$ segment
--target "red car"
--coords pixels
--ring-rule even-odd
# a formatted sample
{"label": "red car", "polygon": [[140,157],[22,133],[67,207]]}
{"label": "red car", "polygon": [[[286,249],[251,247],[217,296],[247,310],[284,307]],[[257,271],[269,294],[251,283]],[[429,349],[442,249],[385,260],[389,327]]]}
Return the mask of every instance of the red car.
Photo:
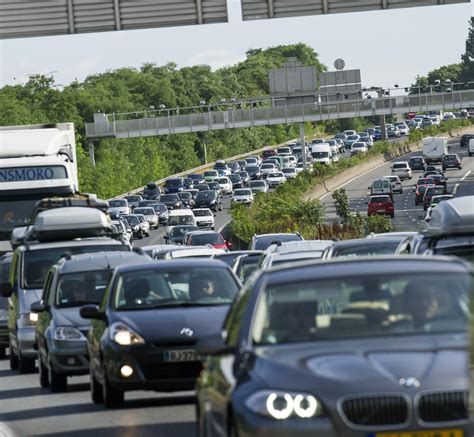
{"label": "red car", "polygon": [[264,150],[261,155],[262,159],[264,160],[270,157],[275,156],[277,155],[277,151],[274,149],[266,149],[268,150]]}
{"label": "red car", "polygon": [[368,208],[367,212],[368,216],[377,215],[390,215],[390,217],[394,218],[394,204],[389,195],[378,195],[376,196],[371,196],[370,200],[371,201],[367,202]]}
{"label": "red car", "polygon": [[226,241],[219,232],[213,231],[191,231],[185,235],[184,239],[183,244],[187,246],[203,246],[210,245],[214,248],[219,249],[229,250],[231,246],[231,243]]}

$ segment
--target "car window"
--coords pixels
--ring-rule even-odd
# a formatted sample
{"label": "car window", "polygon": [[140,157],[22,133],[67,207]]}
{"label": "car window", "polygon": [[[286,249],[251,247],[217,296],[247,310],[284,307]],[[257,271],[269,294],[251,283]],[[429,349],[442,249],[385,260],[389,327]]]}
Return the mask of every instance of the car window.
{"label": "car window", "polygon": [[102,271],[91,272],[93,271],[64,274],[60,276],[56,290],[54,300],[56,308],[76,307],[87,304],[100,304],[108,282],[112,274],[112,270],[100,270]]}
{"label": "car window", "polygon": [[433,272],[428,276],[418,273],[398,273],[393,278],[386,275],[371,274],[333,279],[314,279],[310,281],[292,282],[290,288],[287,283],[270,286],[264,290],[257,306],[252,327],[252,338],[255,343],[265,345],[336,339],[375,337],[390,337],[404,335],[417,335],[435,332],[453,332],[466,331],[468,326],[468,297],[470,289],[470,279],[468,274],[437,273]]}
{"label": "car window", "polygon": [[29,289],[42,288],[47,272],[52,265],[58,262],[61,257],[67,252],[73,255],[85,253],[89,253],[115,251],[131,251],[128,245],[112,245],[102,244],[104,245],[82,246],[59,247],[52,249],[46,249],[29,251],[24,254],[23,279],[23,287]]}
{"label": "car window", "polygon": [[140,271],[126,272],[122,273],[118,279],[113,298],[114,309],[130,311],[164,307],[170,307],[184,305],[215,305],[230,304],[237,292],[239,285],[227,268],[213,267],[200,268],[196,267],[183,267],[177,268],[171,267],[167,269],[156,269]]}

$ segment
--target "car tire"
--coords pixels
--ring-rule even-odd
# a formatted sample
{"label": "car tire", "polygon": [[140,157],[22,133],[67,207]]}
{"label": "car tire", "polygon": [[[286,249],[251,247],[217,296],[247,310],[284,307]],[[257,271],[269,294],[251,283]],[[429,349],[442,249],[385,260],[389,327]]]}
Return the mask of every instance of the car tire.
{"label": "car tire", "polygon": [[222,211],[223,209],[223,208],[222,204],[220,204],[218,209],[220,210],[218,211]]}
{"label": "car tire", "polygon": [[103,403],[103,392],[102,385],[98,382],[93,373],[91,369],[90,374],[90,388],[92,403],[97,404]]}
{"label": "car tire", "polygon": [[49,387],[49,383],[48,370],[46,366],[44,364],[42,359],[41,358],[40,353],[38,353],[38,361],[39,377],[40,387],[45,388]]}
{"label": "car tire", "polygon": [[102,386],[103,398],[104,406],[107,408],[116,408],[122,405],[124,401],[124,392],[119,390],[114,389],[110,384],[105,375],[104,382]]}
{"label": "car tire", "polygon": [[67,376],[63,374],[57,373],[54,369],[52,364],[50,360],[48,368],[48,376],[50,389],[52,393],[66,392],[67,388]]}
{"label": "car tire", "polygon": [[35,370],[35,359],[30,358],[22,357],[20,352],[18,359],[18,369],[20,373],[20,374],[33,373]]}
{"label": "car tire", "polygon": [[390,217],[393,219],[395,218],[395,214],[393,213],[389,215],[391,216]]}
{"label": "car tire", "polygon": [[9,349],[10,350],[9,361],[10,369],[16,371],[14,370],[18,370],[18,357],[16,356],[10,342]]}
{"label": "car tire", "polygon": [[0,359],[4,359],[6,356],[6,349],[2,347],[1,349],[0,347]]}

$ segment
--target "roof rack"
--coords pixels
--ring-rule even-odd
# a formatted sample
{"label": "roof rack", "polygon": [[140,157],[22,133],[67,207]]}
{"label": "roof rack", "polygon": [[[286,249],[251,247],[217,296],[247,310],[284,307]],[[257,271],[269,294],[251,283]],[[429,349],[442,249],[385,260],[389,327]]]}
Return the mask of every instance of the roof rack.
{"label": "roof rack", "polygon": [[67,241],[79,238],[88,238],[106,236],[114,238],[118,236],[113,231],[112,222],[106,214],[98,209],[86,207],[64,207],[43,211],[38,213],[33,224],[27,227],[17,228],[12,235],[11,243],[14,248],[22,244],[27,244],[38,242]]}
{"label": "roof rack", "polygon": [[78,193],[70,197],[57,197],[45,198],[37,202],[30,218],[30,224],[33,224],[38,214],[44,211],[58,208],[71,207],[83,207],[94,208],[106,213],[108,209],[108,203],[105,201],[97,198],[96,194]]}

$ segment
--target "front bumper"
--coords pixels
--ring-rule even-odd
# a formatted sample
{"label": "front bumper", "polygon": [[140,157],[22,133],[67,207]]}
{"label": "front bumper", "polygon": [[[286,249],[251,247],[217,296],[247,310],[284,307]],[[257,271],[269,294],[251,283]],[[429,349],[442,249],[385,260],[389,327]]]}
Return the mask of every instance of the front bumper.
{"label": "front bumper", "polygon": [[[173,349],[179,349],[178,347],[166,349],[156,347],[148,344],[132,347],[123,347],[109,342],[104,353],[104,366],[106,370],[108,381],[116,388],[123,391],[134,390],[177,391],[193,390],[202,368],[202,361],[179,362],[165,362],[163,357],[166,350]],[[131,366],[134,371],[130,377],[125,378],[120,375],[120,368],[125,365]],[[193,346],[188,346],[181,349],[193,349]]]}
{"label": "front bumper", "polygon": [[48,353],[50,357],[52,366],[57,373],[65,374],[70,376],[79,375],[84,375],[89,373],[89,361],[87,351],[87,341],[52,341],[52,344]]}

